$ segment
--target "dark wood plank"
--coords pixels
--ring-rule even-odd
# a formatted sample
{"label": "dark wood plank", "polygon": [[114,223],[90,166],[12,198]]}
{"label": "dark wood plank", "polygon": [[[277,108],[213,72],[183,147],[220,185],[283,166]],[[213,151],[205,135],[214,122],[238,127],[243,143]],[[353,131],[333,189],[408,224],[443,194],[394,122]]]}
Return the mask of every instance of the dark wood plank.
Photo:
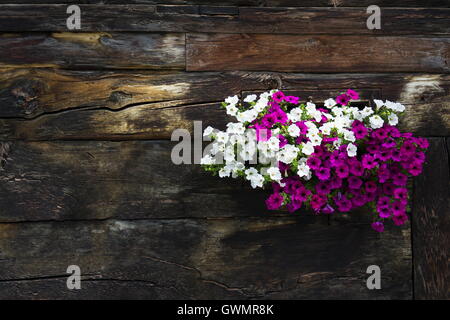
{"label": "dark wood plank", "polygon": [[112,34],[106,33],[67,33],[43,34],[39,33],[17,34],[0,34],[0,67],[43,67],[87,69],[128,69],[132,68],[149,69],[185,69],[185,38],[184,34],[116,33]]}
{"label": "dark wood plank", "polygon": [[[202,170],[199,165],[174,165],[171,160],[171,149],[176,144],[169,141],[159,142],[144,141],[116,142],[75,142],[9,143],[3,142],[0,149],[0,160],[2,167],[0,174],[0,221],[21,221],[66,220],[118,218],[129,219],[154,218],[260,216],[268,213],[263,204],[268,192],[251,190],[249,186],[237,180],[216,178]],[[206,211],[204,202],[211,202]]]}
{"label": "dark wood plank", "polygon": [[[138,5],[97,5],[80,5],[82,15],[81,32],[116,32],[120,31],[159,32],[210,32],[243,33],[338,34],[356,35],[361,34],[382,34],[391,35],[414,34],[450,34],[450,9],[442,8],[383,8],[382,15],[382,25],[380,30],[369,30],[365,24],[369,16],[364,8],[359,7],[331,8],[287,8],[223,7],[192,6]],[[66,21],[69,15],[66,13],[67,5],[23,5],[0,5],[0,31],[9,32],[39,31],[44,32],[68,32]],[[116,18],[116,12],[120,12],[120,19]]]}
{"label": "dark wood plank", "polygon": [[450,171],[449,167],[450,159],[450,139],[440,138],[430,139],[430,147],[427,152],[427,161],[422,174],[415,179],[413,226],[414,290],[415,299],[450,299],[450,268],[449,264],[450,258],[449,254],[450,250]]}
{"label": "dark wood plank", "polygon": [[[244,6],[267,7],[333,7],[337,6],[344,7],[367,7],[371,5],[377,5],[383,7],[440,7],[445,8],[450,6],[447,0],[427,0],[424,4],[424,0],[223,0],[217,5],[224,6]],[[151,5],[155,4],[174,5],[194,5],[211,6],[211,0],[108,0],[108,4],[146,4]],[[70,0],[0,0],[0,3],[9,4],[13,3],[32,4],[73,4],[74,2]],[[77,3],[81,4],[104,3],[104,0],[78,0]]]}
{"label": "dark wood plank", "polygon": [[[112,220],[92,222],[71,222],[0,224],[0,298],[20,299],[119,298],[184,299],[411,299],[411,262],[409,233],[394,228],[382,235],[375,233],[366,225],[348,223],[337,226],[328,226],[323,217],[277,218],[201,219],[131,220]],[[79,265],[82,273],[81,290],[67,290],[65,284],[67,266],[74,264]],[[370,290],[366,289],[367,267],[374,264],[379,265],[382,271],[382,290]]]}
{"label": "dark wood plank", "polygon": [[258,71],[339,72],[449,72],[450,38],[399,37],[326,36],[273,35],[267,34],[230,35],[224,34],[187,34],[187,71],[251,70]]}

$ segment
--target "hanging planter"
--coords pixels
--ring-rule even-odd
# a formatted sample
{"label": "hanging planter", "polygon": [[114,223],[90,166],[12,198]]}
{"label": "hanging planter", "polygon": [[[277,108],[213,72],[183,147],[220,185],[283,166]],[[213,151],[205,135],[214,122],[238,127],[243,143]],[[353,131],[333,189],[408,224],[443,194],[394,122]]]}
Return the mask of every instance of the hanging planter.
{"label": "hanging planter", "polygon": [[406,110],[402,104],[388,101],[374,100],[375,107],[358,108],[351,106],[351,101],[359,99],[359,93],[349,90],[335,98],[326,99],[322,108],[310,102],[301,103],[299,97],[285,95],[282,91],[275,90],[258,95],[249,95],[241,102],[237,96],[229,97],[222,104],[228,114],[235,117],[238,121],[228,123],[225,132],[209,127],[205,129],[204,136],[213,139],[201,162],[204,169],[222,177],[244,178],[250,182],[253,188],[271,187],[273,192],[265,202],[269,210],[285,209],[291,212],[300,212],[306,207],[319,214],[331,214],[339,212],[348,212],[359,207],[368,206],[373,214],[372,229],[382,233],[385,221],[391,221],[396,225],[403,225],[408,219],[408,192],[406,187],[409,176],[418,176],[421,172],[429,142],[425,139],[413,137],[412,133],[402,133],[396,128],[398,117]]}

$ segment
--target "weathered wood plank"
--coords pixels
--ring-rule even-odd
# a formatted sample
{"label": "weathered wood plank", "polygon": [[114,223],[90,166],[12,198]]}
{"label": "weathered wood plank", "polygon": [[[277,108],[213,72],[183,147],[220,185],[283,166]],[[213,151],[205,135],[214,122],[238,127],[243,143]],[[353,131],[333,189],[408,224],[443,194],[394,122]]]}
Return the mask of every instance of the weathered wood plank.
{"label": "weathered wood plank", "polygon": [[450,299],[450,237],[449,233],[450,227],[450,157],[449,153],[450,147],[450,139],[440,138],[430,139],[430,147],[427,152],[427,161],[422,174],[415,179],[415,185],[412,228],[413,234],[414,295],[416,299]]}
{"label": "weathered wood plank", "polygon": [[[337,6],[344,7],[367,7],[371,5],[377,5],[383,7],[440,7],[445,8],[450,6],[447,0],[427,0],[425,4],[423,0],[222,0],[218,6],[243,6],[266,7],[333,7]],[[211,0],[122,0],[108,0],[108,4],[146,4],[151,5],[155,4],[176,5],[199,5],[209,7],[211,6]],[[73,4],[72,0],[14,0],[14,3],[31,4]],[[104,3],[104,0],[78,0],[77,3],[82,4]],[[0,0],[0,3],[10,4],[13,0]]]}
{"label": "weathered wood plank", "polygon": [[[30,143],[2,143],[0,154],[2,169],[0,173],[0,221],[25,221],[93,219],[103,219],[112,217],[127,219],[154,218],[257,216],[267,214],[264,203],[267,193],[263,191],[249,190],[249,186],[237,180],[215,178],[202,170],[199,165],[174,165],[171,160],[171,149],[176,143],[143,141],[117,142],[88,142]],[[210,202],[206,211],[205,202]],[[247,190],[246,194],[242,194],[242,190]]]}
{"label": "weathered wood plank", "polygon": [[446,95],[450,90],[450,74],[338,74],[331,76],[327,74],[308,74],[256,72],[227,72],[221,73],[211,72],[205,73],[138,71],[103,72],[99,71],[79,71],[36,69],[8,69],[0,69],[0,117],[19,117],[32,118],[44,113],[54,112],[72,109],[93,108],[106,108],[117,110],[130,105],[172,101],[185,104],[217,101],[238,93],[270,89],[279,87],[305,99],[311,96],[316,102],[338,94],[346,88],[355,88],[364,99],[382,98],[409,104],[433,102],[437,98]]}
{"label": "weathered wood plank", "polygon": [[118,33],[68,33],[45,34],[38,33],[16,34],[0,34],[0,67],[43,67],[89,69],[106,69],[113,68],[128,69],[132,68],[149,69],[185,69],[185,38],[184,34]]}
{"label": "weathered wood plank", "polygon": [[210,71],[233,70],[312,72],[384,72],[449,72],[450,68],[447,62],[450,56],[450,38],[399,37],[328,36],[311,36],[260,34],[233,35],[223,34],[187,34],[186,66],[188,71]]}
{"label": "weathered wood plank", "polygon": [[[152,104],[144,104],[130,107],[117,111],[99,109],[73,110],[51,114],[46,114],[30,120],[6,119],[0,120],[0,139],[5,140],[26,140],[30,141],[61,140],[123,140],[146,139],[170,139],[173,131],[177,129],[185,129],[192,133],[194,121],[202,121],[203,128],[211,126],[224,130],[227,122],[233,121],[220,106],[220,102],[202,104],[184,105],[171,101]],[[401,119],[400,130],[411,132],[420,136],[450,136],[450,101],[449,97],[441,102],[407,106],[406,116]]]}
{"label": "weathered wood plank", "polygon": [[[368,15],[365,8],[277,8],[185,6],[144,5],[97,5],[80,5],[82,16],[81,31],[86,32],[138,31],[143,32],[213,32],[236,33],[279,33],[302,34],[385,34],[389,35],[414,34],[450,34],[450,9],[442,8],[437,9],[429,8],[383,8],[382,15],[382,26],[380,30],[369,30],[366,25]],[[39,31],[50,32],[68,32],[66,20],[70,16],[66,13],[67,5],[26,5],[16,4],[14,5],[0,5],[0,31],[9,32]],[[120,12],[120,19],[116,19],[116,12]]]}
{"label": "weathered wood plank", "polygon": [[[409,233],[394,229],[380,235],[364,225],[350,223],[337,226],[328,226],[322,217],[286,217],[259,219],[244,218],[234,219],[210,219],[142,220],[138,221],[114,220],[91,222],[73,222],[0,224],[0,299],[82,298],[225,299],[411,299],[411,261]],[[366,268],[373,264],[381,266],[382,290],[368,290],[366,286]],[[66,268],[73,264],[80,266],[82,274],[81,290],[66,290]]]}

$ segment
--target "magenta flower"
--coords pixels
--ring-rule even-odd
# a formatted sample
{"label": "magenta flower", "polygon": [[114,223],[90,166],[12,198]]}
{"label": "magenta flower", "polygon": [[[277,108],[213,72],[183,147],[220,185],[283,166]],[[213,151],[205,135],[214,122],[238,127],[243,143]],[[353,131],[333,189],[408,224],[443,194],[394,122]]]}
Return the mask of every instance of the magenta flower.
{"label": "magenta flower", "polygon": [[356,139],[362,139],[366,137],[368,133],[368,132],[367,128],[363,125],[362,124],[353,127],[352,130],[354,134]]}
{"label": "magenta flower", "polygon": [[284,99],[286,102],[294,104],[298,104],[299,100],[299,97],[291,96],[285,96]]}
{"label": "magenta flower", "polygon": [[336,173],[339,178],[344,178],[348,177],[349,173],[349,168],[348,166],[344,164],[340,164],[340,165],[336,167]]}
{"label": "magenta flower", "polygon": [[377,212],[378,210],[379,217],[384,218],[389,218],[391,215],[391,210],[388,206],[385,206],[381,207],[377,207]]}
{"label": "magenta flower", "polygon": [[373,181],[368,181],[366,182],[365,183],[365,188],[366,192],[370,193],[375,192],[376,192],[378,188],[377,187],[376,183]]}
{"label": "magenta flower", "polygon": [[360,188],[362,184],[362,180],[359,178],[355,176],[350,176],[347,181],[350,189],[358,189]]}
{"label": "magenta flower", "polygon": [[392,219],[395,225],[398,226],[403,225],[408,219],[407,215],[405,214],[396,216],[394,215]]}
{"label": "magenta flower", "polygon": [[321,181],[328,180],[330,177],[330,169],[325,167],[322,167],[315,171],[316,175]]}
{"label": "magenta flower", "polygon": [[319,158],[314,156],[309,158],[308,157],[307,164],[311,169],[318,170],[320,167],[322,162],[321,161]]}
{"label": "magenta flower", "polygon": [[406,188],[396,188],[394,191],[394,198],[402,200],[407,200],[408,196],[408,193]]}
{"label": "magenta flower", "polygon": [[394,184],[398,186],[405,186],[407,183],[407,177],[406,175],[401,173],[397,173],[392,177],[393,181],[393,185]]}
{"label": "magenta flower", "polygon": [[382,232],[384,231],[384,224],[381,222],[373,222],[375,223],[371,223],[373,224],[371,225],[374,230],[381,233]]}
{"label": "magenta flower", "polygon": [[354,100],[358,100],[360,98],[358,93],[355,91],[351,89],[348,89],[346,93],[350,98],[350,99]]}
{"label": "magenta flower", "polygon": [[322,181],[318,183],[317,182],[316,189],[317,194],[324,195],[326,195],[330,193],[330,188],[329,183],[323,182]]}
{"label": "magenta flower", "polygon": [[393,212],[395,217],[396,216],[402,215],[406,213],[406,208],[405,204],[400,201],[396,201],[391,204],[392,213]]}
{"label": "magenta flower", "polygon": [[280,142],[279,143],[279,148],[281,148],[285,146],[287,143],[288,145],[288,141],[286,137],[280,134],[277,136]]}
{"label": "magenta flower", "polygon": [[376,162],[374,157],[370,155],[367,154],[362,157],[362,166],[367,169],[371,169],[378,165],[378,163]]}
{"label": "magenta flower", "polygon": [[326,197],[322,196],[323,195],[319,195],[315,194],[317,195],[313,195],[311,199],[311,206],[315,211],[319,211],[327,202],[327,201]]}
{"label": "magenta flower", "polygon": [[337,95],[336,102],[339,104],[343,106],[346,106],[351,99],[350,98],[347,94],[342,94],[338,96]]}
{"label": "magenta flower", "polygon": [[273,101],[277,102],[278,103],[282,102],[285,96],[283,92],[282,91],[279,91],[275,92],[272,96]]}
{"label": "magenta flower", "polygon": [[283,197],[282,195],[278,193],[273,193],[275,194],[270,195],[266,202],[267,209],[272,210],[276,210],[280,208],[283,202]]}

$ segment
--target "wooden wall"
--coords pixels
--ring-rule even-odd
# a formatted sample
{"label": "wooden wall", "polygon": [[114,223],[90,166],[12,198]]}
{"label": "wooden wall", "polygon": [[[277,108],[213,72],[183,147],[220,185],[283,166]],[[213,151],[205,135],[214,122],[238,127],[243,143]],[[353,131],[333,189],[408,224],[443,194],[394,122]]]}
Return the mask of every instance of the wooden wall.
{"label": "wooden wall", "polygon": [[[0,298],[29,299],[111,298],[194,299],[449,299],[450,157],[450,12],[448,0],[339,0],[334,7],[328,0],[230,0],[217,2],[188,0],[155,1],[147,0],[80,1],[82,32],[69,32],[66,27],[66,7],[74,1],[58,0],[0,0]],[[218,105],[227,95],[278,88],[319,101],[350,87],[362,93],[364,99],[380,98],[401,101],[409,110],[401,124],[402,129],[430,138],[431,145],[424,174],[414,180],[412,224],[377,234],[370,229],[366,213],[336,214],[332,217],[268,212],[262,203],[267,192],[251,190],[246,184],[211,177],[195,165],[176,166],[170,161],[171,133],[176,128],[192,129],[192,120],[202,120],[204,125],[224,126],[228,119]],[[367,30],[366,6],[375,4],[382,7],[382,30]],[[66,289],[66,268],[73,264],[82,267],[82,290]],[[382,290],[366,289],[366,267],[375,264],[382,268]]]}

